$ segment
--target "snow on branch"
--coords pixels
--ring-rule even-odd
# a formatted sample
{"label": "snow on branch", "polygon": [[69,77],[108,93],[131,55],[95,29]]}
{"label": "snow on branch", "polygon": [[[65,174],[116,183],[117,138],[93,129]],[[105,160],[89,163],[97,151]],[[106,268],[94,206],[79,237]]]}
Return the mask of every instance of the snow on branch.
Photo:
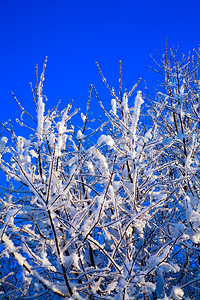
{"label": "snow on branch", "polygon": [[[90,85],[89,94],[85,113],[73,108],[71,101],[64,110],[59,111],[59,105],[49,111],[45,110],[43,88],[46,59],[41,76],[38,80],[38,66],[36,70],[36,91],[31,84],[32,94],[36,109],[36,119],[29,114],[16,98],[16,102],[24,113],[32,119],[35,127],[20,121],[20,125],[31,129],[31,136],[17,136],[10,122],[3,125],[2,131],[8,131],[0,138],[0,169],[6,175],[7,184],[0,186],[0,267],[1,271],[0,288],[0,297],[16,299],[126,299],[199,299],[200,187],[200,150],[199,101],[200,87],[198,74],[200,53],[196,52],[197,58],[185,58],[177,59],[177,51],[172,49],[169,56],[167,50],[159,63],[154,60],[164,75],[163,82],[153,100],[147,90],[143,92],[137,90],[140,79],[130,91],[123,90],[122,71],[122,63],[120,62],[119,94],[109,85],[97,63],[97,68],[109,93],[111,109],[107,111],[94,86]],[[93,97],[98,99],[98,114],[91,117],[90,106]],[[130,96],[135,97],[135,101],[132,107]],[[99,110],[104,114],[100,117]]]}

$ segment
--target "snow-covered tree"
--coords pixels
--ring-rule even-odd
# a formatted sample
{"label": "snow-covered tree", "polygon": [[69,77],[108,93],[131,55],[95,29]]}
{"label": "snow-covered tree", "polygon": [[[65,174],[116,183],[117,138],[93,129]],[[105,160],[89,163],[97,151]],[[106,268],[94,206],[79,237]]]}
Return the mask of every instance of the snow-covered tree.
{"label": "snow-covered tree", "polygon": [[[11,135],[2,136],[0,144],[0,166],[7,179],[7,186],[2,187],[0,202],[0,267],[0,298],[8,299],[195,299],[200,296],[199,282],[200,250],[200,181],[199,161],[200,129],[199,101],[200,89],[199,72],[200,52],[196,51],[196,57],[177,59],[177,52],[175,48],[168,55],[167,51],[159,62],[155,61],[165,79],[153,101],[146,91],[138,91],[139,80],[129,92],[122,89],[122,73],[120,61],[120,81],[119,93],[109,86],[98,64],[98,69],[111,96],[111,111],[106,110],[94,86],[90,86],[87,108],[85,113],[79,112],[70,103],[63,111],[59,111],[58,106],[46,112],[43,91],[44,76],[46,61],[40,79],[36,84],[36,91],[32,89],[36,110],[36,118],[28,113],[14,96],[23,113],[32,121],[26,125],[22,119],[17,122],[33,131],[29,137],[17,136],[11,124],[3,124],[3,128]],[[90,105],[91,97],[96,97],[105,116],[95,121],[90,119]],[[83,125],[78,128],[73,124],[74,114],[79,114]],[[129,99],[134,95],[135,100],[131,108]]]}

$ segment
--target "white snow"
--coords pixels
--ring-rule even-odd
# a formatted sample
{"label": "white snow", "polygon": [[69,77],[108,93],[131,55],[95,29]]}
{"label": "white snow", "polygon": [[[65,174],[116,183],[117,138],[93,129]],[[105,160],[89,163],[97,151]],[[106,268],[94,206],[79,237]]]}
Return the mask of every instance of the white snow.
{"label": "white snow", "polygon": [[117,110],[116,109],[116,99],[112,99],[111,101],[111,105],[113,113],[116,115]]}
{"label": "white snow", "polygon": [[81,117],[83,122],[85,122],[86,118],[86,116],[82,113],[81,112]]}
{"label": "white snow", "polygon": [[7,143],[8,139],[7,137],[2,137],[0,140],[0,153],[4,151],[6,143]]}
{"label": "white snow", "polygon": [[77,135],[77,139],[79,140],[83,140],[85,137],[84,133],[83,135],[81,131],[82,130],[78,130]]}
{"label": "white snow", "polygon": [[43,132],[44,123],[44,119],[45,105],[43,101],[42,90],[43,83],[42,76],[38,87],[38,111],[37,115],[38,123],[37,133],[38,137],[38,148],[41,145]]}
{"label": "white snow", "polygon": [[133,145],[132,147],[133,155],[135,155],[135,143],[137,139],[136,136],[136,132],[137,126],[139,119],[141,106],[143,103],[144,102],[142,98],[142,94],[141,91],[138,91],[135,99],[134,109],[132,117],[132,129],[131,129],[132,131]]}
{"label": "white snow", "polygon": [[184,293],[184,291],[179,287],[173,287],[173,289],[171,295],[172,299],[175,300],[179,300],[183,299]]}

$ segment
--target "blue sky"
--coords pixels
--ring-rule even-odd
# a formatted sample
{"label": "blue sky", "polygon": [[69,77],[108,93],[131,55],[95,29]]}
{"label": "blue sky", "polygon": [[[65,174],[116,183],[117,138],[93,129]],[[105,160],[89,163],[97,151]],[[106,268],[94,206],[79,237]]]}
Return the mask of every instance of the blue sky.
{"label": "blue sky", "polygon": [[[61,98],[63,107],[73,99],[75,107],[80,107],[85,110],[90,82],[95,85],[103,102],[108,102],[110,98],[103,88],[103,84],[95,64],[98,61],[110,85],[118,87],[119,60],[122,60],[123,68],[124,87],[130,88],[141,77],[146,80],[150,89],[156,85],[157,76],[149,71],[148,65],[153,65],[149,53],[156,57],[156,49],[161,55],[164,51],[166,36],[169,46],[180,46],[180,52],[186,53],[200,44],[200,19],[199,15],[200,5],[199,1],[174,0],[144,1],[125,0],[121,1],[115,0],[100,1],[84,0],[65,1],[37,0],[0,0],[0,60],[1,70],[0,75],[1,99],[0,121],[4,122],[9,119],[13,120],[21,114],[9,91],[13,91],[23,106],[33,112],[33,104],[29,84],[30,80],[35,84],[35,66],[38,62],[40,72],[46,55],[49,58],[46,71],[44,91],[48,98],[47,109],[53,107]],[[93,110],[97,109],[97,104],[93,103]],[[144,87],[142,83],[139,87],[142,91]]]}

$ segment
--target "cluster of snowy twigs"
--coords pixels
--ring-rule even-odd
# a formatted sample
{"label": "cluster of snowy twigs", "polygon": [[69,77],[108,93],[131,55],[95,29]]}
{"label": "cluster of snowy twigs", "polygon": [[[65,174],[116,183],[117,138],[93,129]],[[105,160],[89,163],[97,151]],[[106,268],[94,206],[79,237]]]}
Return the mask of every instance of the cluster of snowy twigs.
{"label": "cluster of snowy twigs", "polygon": [[[27,115],[35,125],[29,138],[16,135],[11,124],[4,124],[4,129],[10,132],[10,137],[1,137],[0,150],[0,169],[6,174],[8,185],[2,189],[0,199],[0,299],[167,299],[197,299],[200,295],[200,181],[199,157],[200,134],[200,119],[199,106],[200,82],[198,77],[200,53],[196,52],[196,58],[189,56],[178,61],[176,50],[171,50],[169,59],[167,51],[157,64],[158,70],[164,77],[164,81],[153,102],[150,98],[146,89],[146,100],[137,88],[139,83],[135,84],[131,91],[122,93],[122,75],[120,62],[120,88],[119,95],[110,87],[97,64],[101,76],[111,95],[111,110],[107,112],[93,85],[90,89],[86,113],[81,115],[83,126],[77,130],[73,125],[73,116],[79,112],[70,104],[60,113],[57,107],[45,113],[45,103],[42,91],[46,61],[40,79],[36,83],[36,92],[32,91],[37,113],[36,119],[26,111],[14,96],[23,113]],[[89,112],[91,97],[96,97],[105,117],[91,124]],[[135,93],[135,100],[132,108],[129,100]],[[22,126],[31,127],[22,120],[17,120]]]}

